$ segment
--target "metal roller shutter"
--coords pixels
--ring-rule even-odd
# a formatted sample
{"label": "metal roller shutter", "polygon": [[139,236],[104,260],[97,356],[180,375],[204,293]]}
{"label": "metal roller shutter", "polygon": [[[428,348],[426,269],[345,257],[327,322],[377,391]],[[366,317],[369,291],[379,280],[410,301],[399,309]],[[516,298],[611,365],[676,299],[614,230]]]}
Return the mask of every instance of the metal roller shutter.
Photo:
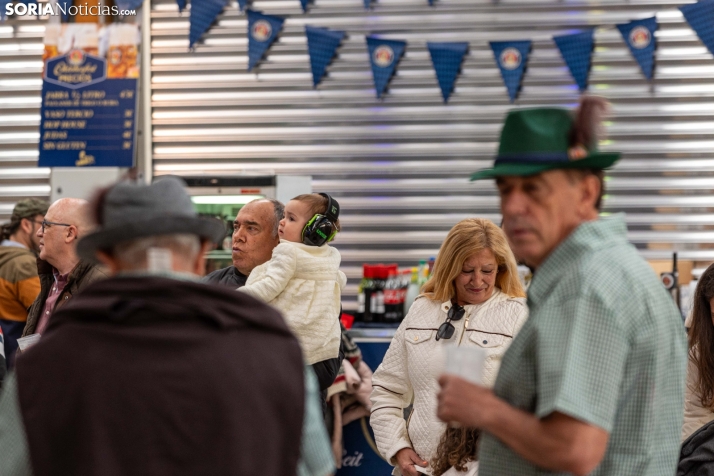
{"label": "metal roller shutter", "polygon": [[41,81],[44,28],[44,22],[28,16],[11,19],[0,23],[0,223],[9,220],[14,205],[19,199],[33,197],[48,199],[50,194],[49,179],[49,168],[37,168],[42,80]]}
{"label": "metal roller shutter", "polygon": [[[627,211],[631,239],[648,259],[669,259],[672,250],[680,250],[681,259],[714,260],[714,156],[714,60],[675,8],[683,3],[650,0],[553,2],[541,0],[439,0],[432,9],[425,0],[377,0],[373,11],[365,11],[360,0],[319,0],[303,15],[297,0],[254,1],[253,9],[287,17],[283,32],[255,73],[247,73],[247,21],[234,3],[227,8],[194,52],[188,52],[188,15],[179,16],[174,0],[155,0],[151,2],[153,155],[155,174],[197,174],[269,173],[312,174],[314,190],[332,192],[342,204],[344,229],[336,241],[351,283],[345,295],[349,309],[363,261],[389,261],[407,265],[436,254],[449,228],[460,219],[477,215],[500,220],[493,183],[468,183],[468,174],[491,163],[502,119],[511,106],[487,42],[491,40],[534,39],[534,45],[518,106],[575,106],[579,95],[551,37],[583,26],[610,25],[598,30],[589,91],[609,97],[615,109],[602,149],[624,151],[624,160],[608,174],[606,212]],[[370,32],[408,41],[407,50],[384,101],[375,99],[364,36]],[[614,25],[656,14],[659,21],[656,80],[649,86]],[[425,41],[470,41],[471,47],[449,105],[443,105]],[[312,88],[304,25],[346,30],[348,35],[318,90]]]}

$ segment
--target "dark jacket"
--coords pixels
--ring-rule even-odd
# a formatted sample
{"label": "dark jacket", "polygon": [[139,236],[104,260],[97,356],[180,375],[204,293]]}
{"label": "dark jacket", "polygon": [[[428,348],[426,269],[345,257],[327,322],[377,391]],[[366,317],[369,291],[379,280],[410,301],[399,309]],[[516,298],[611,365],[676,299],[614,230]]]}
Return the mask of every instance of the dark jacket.
{"label": "dark jacket", "polygon": [[305,396],[303,365],[298,341],[292,335],[277,311],[248,296],[221,288],[164,277],[114,277],[95,283],[54,314],[40,342],[25,352],[17,362],[18,396],[35,476],[165,476],[239,475],[244,476],[294,476],[299,455]]}
{"label": "dark jacket", "polygon": [[[105,272],[97,266],[82,260],[81,260],[69,274],[68,281],[57,301],[54,308],[53,313],[63,306],[75,295],[81,291],[90,284],[98,280],[105,279],[107,276]],[[29,308],[27,320],[22,336],[24,337],[35,333],[39,318],[54,282],[53,268],[49,263],[38,258],[37,261],[37,266],[41,287],[41,291],[37,298]]]}
{"label": "dark jacket", "polygon": [[232,287],[236,289],[245,285],[248,277],[239,272],[235,266],[230,266],[228,267],[214,271],[203,277],[201,281],[205,283],[215,284],[219,284]]}
{"label": "dark jacket", "polygon": [[710,422],[699,429],[683,442],[680,452],[680,458],[676,475],[679,476],[714,476],[714,422]]}
{"label": "dark jacket", "polygon": [[[313,369],[318,379],[320,391],[323,392],[332,385],[339,371],[340,366],[344,356],[344,351],[341,342],[338,357],[317,362],[311,366]],[[228,267],[214,271],[203,277],[201,281],[205,283],[223,285],[236,289],[245,285],[248,277],[239,272],[235,266]]]}

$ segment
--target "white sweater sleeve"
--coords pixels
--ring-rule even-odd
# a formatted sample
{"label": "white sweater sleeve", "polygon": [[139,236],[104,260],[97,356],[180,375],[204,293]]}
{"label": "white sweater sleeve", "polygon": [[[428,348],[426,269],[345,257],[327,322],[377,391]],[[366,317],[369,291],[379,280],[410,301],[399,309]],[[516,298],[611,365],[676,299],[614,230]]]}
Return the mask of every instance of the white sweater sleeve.
{"label": "white sweater sleeve", "polygon": [[247,281],[245,286],[238,288],[239,291],[244,292],[267,303],[276,298],[286,287],[288,283],[295,274],[297,257],[295,248],[288,244],[280,243],[273,251],[272,257],[265,265],[253,270]]}
{"label": "white sweater sleeve", "polygon": [[370,397],[372,404],[372,411],[370,421],[375,437],[375,441],[380,452],[392,465],[397,463],[392,459],[399,450],[412,447],[409,438],[403,411],[412,401],[413,393],[407,370],[406,352],[404,336],[407,320],[406,318],[398,329],[388,349],[382,362],[373,375],[372,382],[373,390]]}

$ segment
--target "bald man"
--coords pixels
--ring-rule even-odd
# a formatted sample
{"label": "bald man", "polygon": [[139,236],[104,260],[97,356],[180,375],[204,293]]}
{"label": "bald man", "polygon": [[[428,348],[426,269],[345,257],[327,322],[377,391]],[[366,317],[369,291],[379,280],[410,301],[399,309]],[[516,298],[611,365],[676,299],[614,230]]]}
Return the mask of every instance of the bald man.
{"label": "bald man", "polygon": [[56,201],[49,207],[38,233],[40,252],[37,262],[41,288],[40,294],[30,307],[26,325],[23,332],[23,337],[34,334],[42,334],[46,328],[54,310],[62,306],[76,294],[92,282],[108,277],[105,273],[94,265],[80,260],[76,253],[77,240],[92,231],[94,223],[89,204],[85,199],[64,198]]}

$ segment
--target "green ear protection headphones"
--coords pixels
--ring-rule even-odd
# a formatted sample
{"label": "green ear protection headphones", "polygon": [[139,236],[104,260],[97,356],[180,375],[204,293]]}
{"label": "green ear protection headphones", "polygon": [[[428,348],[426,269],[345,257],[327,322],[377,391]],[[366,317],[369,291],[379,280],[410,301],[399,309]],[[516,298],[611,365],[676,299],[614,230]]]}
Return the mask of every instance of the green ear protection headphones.
{"label": "green ear protection headphones", "polygon": [[307,223],[303,229],[302,234],[302,240],[303,244],[311,246],[321,246],[330,241],[332,241],[337,233],[337,230],[334,224],[338,218],[340,208],[338,202],[328,195],[324,193],[318,194],[326,198],[328,202],[325,214],[315,214]]}

